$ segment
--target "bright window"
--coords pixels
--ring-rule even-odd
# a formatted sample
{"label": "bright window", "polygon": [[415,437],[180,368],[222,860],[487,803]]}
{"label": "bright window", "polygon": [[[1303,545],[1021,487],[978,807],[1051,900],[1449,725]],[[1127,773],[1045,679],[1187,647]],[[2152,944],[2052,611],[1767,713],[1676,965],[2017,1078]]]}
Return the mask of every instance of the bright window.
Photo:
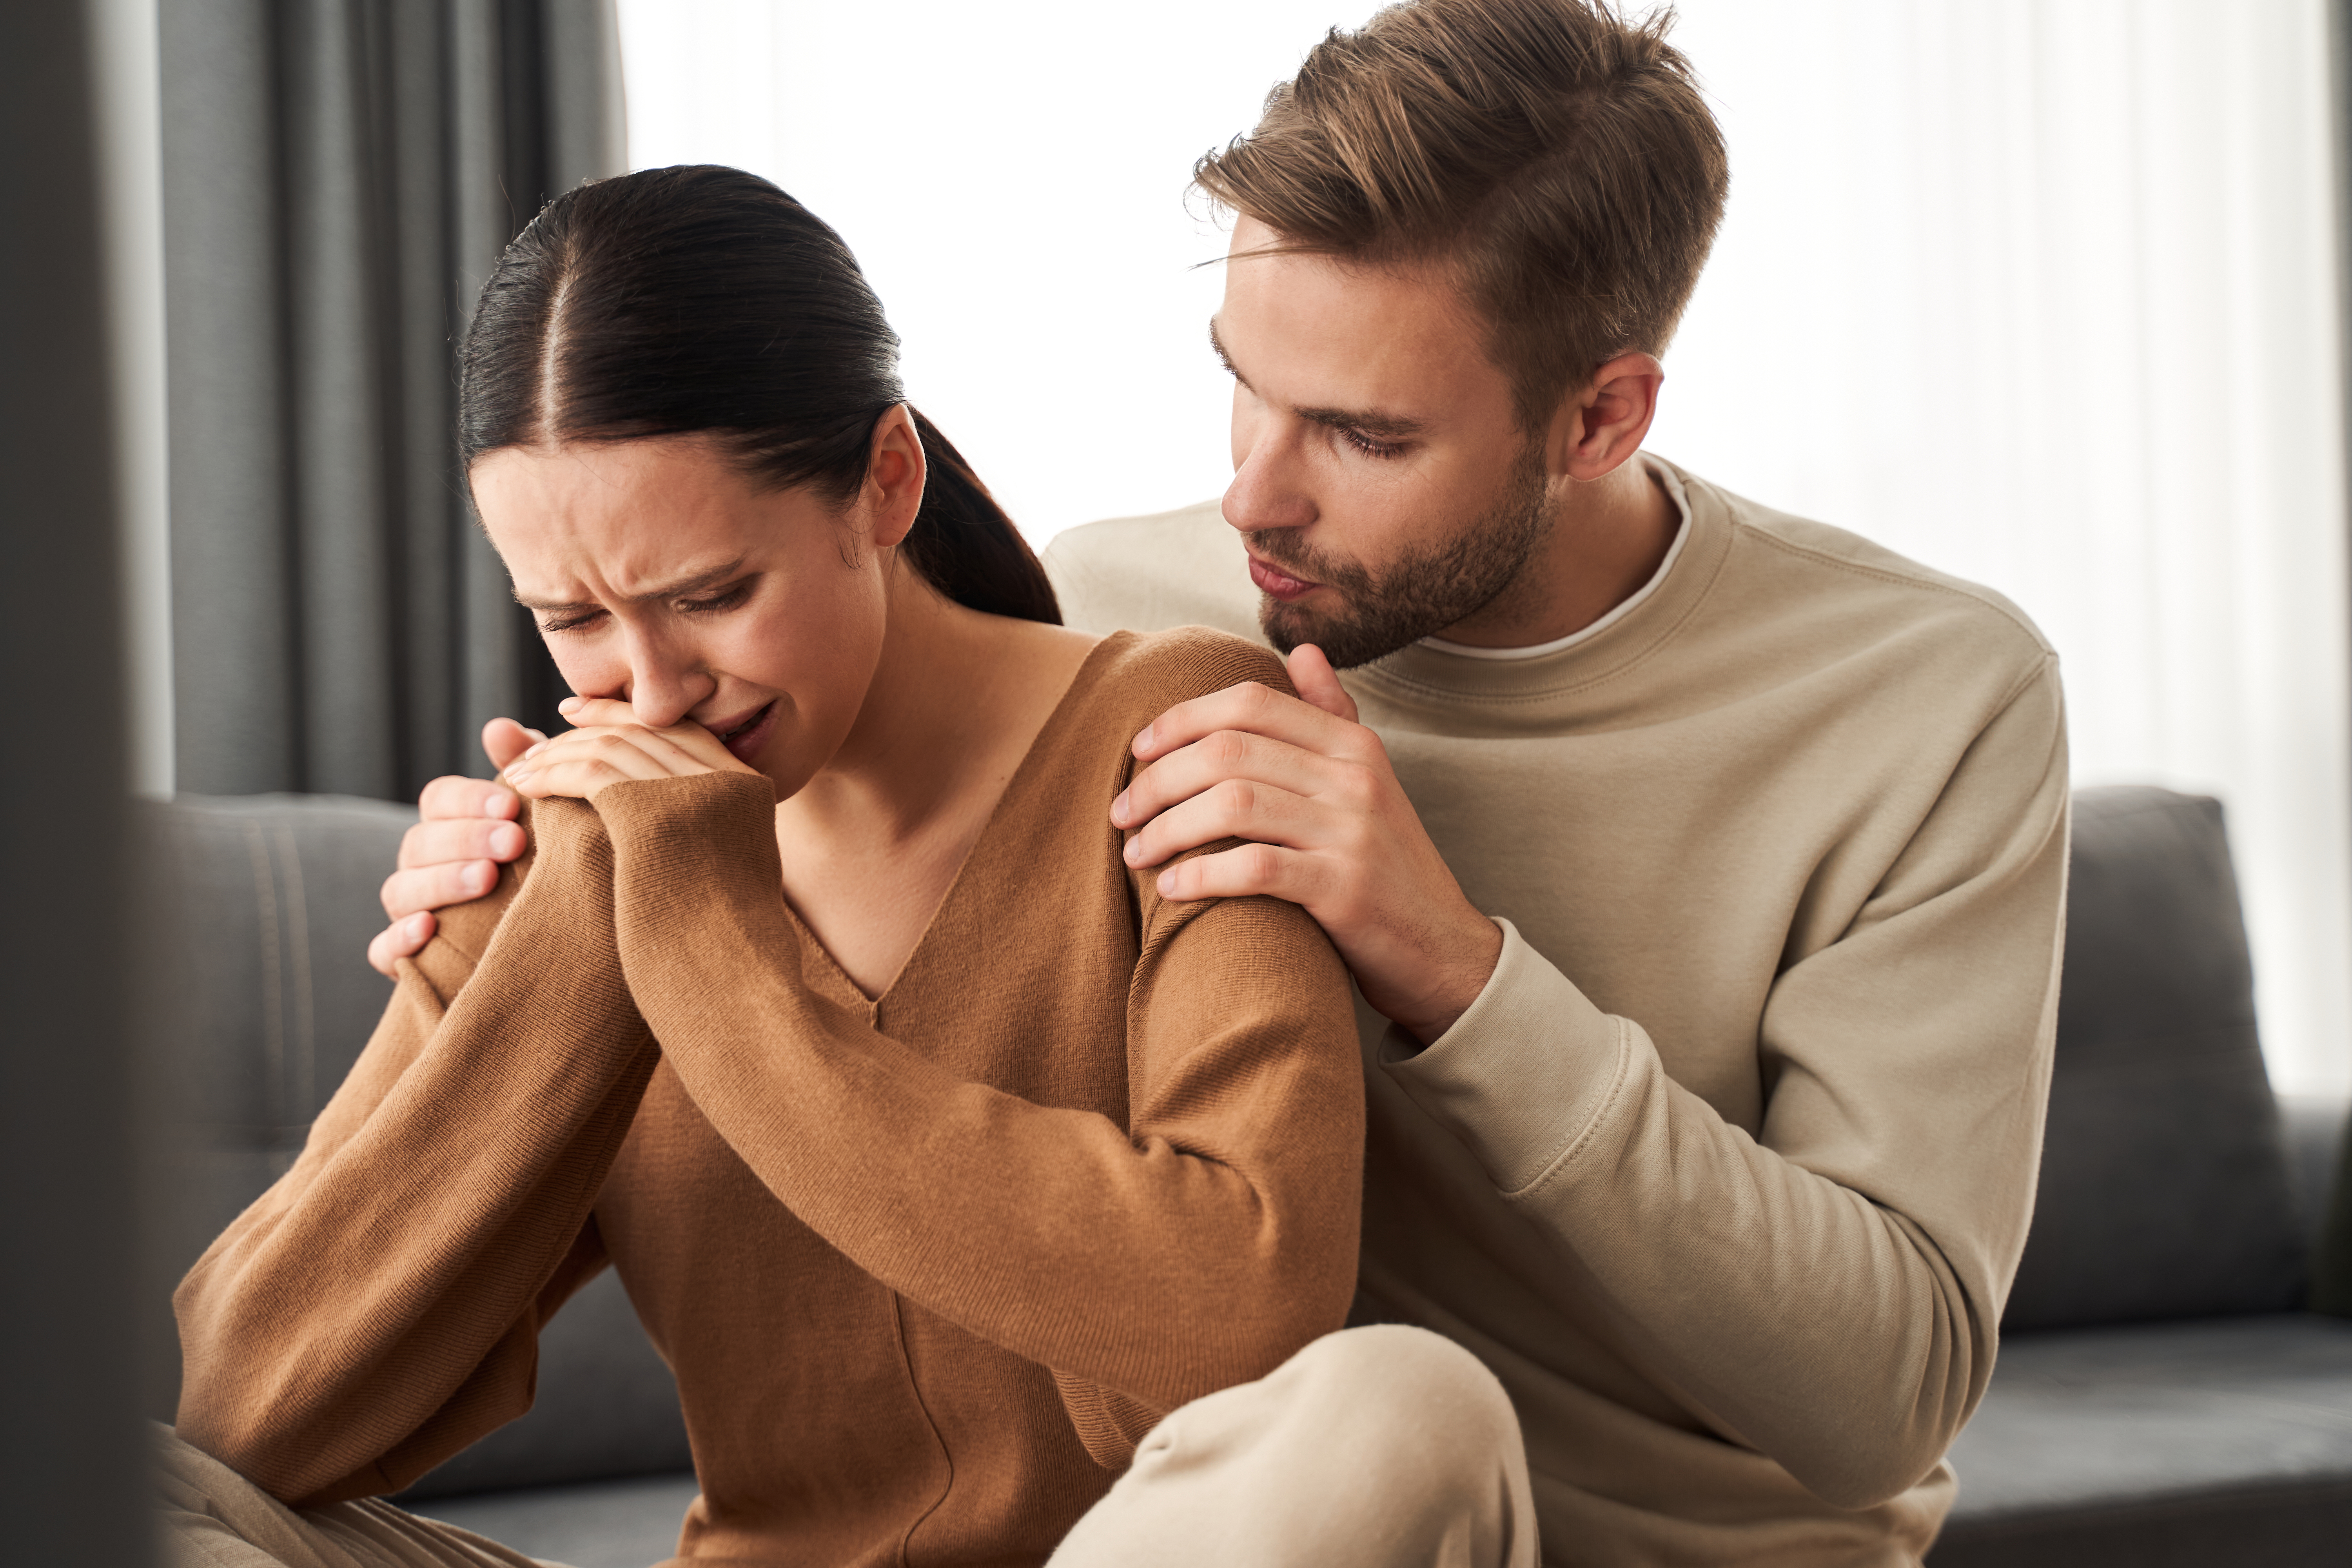
{"label": "bright window", "polygon": [[[2292,1091],[2352,1088],[2352,911],[2340,375],[2324,8],[2317,0],[1683,0],[1679,34],[1723,114],[1736,188],[1724,237],[1674,352],[1656,449],[1757,500],[1845,526],[2011,595],[2039,621],[2064,657],[2078,781],[2153,781],[2220,795],[2228,805],[2255,949],[2262,1021],[2275,1082]],[[883,12],[795,0],[621,0],[634,164],[730,162],[772,177],[842,231],[905,337],[908,393],[964,450],[1035,541],[1093,518],[1164,509],[1217,494],[1225,480],[1228,386],[1203,342],[1223,237],[1184,201],[1191,161],[1251,124],[1265,91],[1329,26],[1363,20],[1325,0],[1196,0],[1182,9],[1033,0],[995,6],[910,0]]]}

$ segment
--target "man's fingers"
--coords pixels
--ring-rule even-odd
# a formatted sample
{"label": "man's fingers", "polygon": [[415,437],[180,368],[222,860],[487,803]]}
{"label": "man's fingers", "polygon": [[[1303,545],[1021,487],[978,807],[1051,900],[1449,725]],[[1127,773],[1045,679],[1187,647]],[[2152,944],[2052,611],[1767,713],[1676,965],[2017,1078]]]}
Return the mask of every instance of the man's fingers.
{"label": "man's fingers", "polygon": [[1297,746],[1239,731],[1219,731],[1139,770],[1111,806],[1112,824],[1124,828],[1145,824],[1158,814],[1226,780],[1238,778],[1312,798],[1337,784],[1337,770],[1349,767]]}
{"label": "man's fingers", "polygon": [[497,781],[474,779],[459,775],[443,775],[428,783],[419,798],[420,817],[426,820],[468,818],[511,820],[520,815],[520,797]]}
{"label": "man's fingers", "polygon": [[1245,838],[1292,848],[1320,848],[1322,835],[1316,833],[1317,815],[1311,804],[1288,791],[1244,780],[1225,780],[1159,814],[1129,839],[1123,852],[1128,865],[1139,868],[1156,865],[1188,850],[1225,838]]}
{"label": "man's fingers", "polygon": [[437,925],[435,916],[428,912],[415,914],[394,922],[378,934],[369,944],[368,957],[372,966],[388,977],[394,975],[398,959],[415,956],[431,938]]}
{"label": "man's fingers", "polygon": [[1247,844],[1227,850],[1186,859],[1160,872],[1155,886],[1162,898],[1174,901],[1261,895],[1283,899],[1312,910],[1319,880],[1315,857],[1296,850],[1263,844]]}
{"label": "man's fingers", "polygon": [[383,884],[379,896],[388,920],[397,921],[413,914],[446,908],[482,897],[495,888],[499,871],[496,863],[486,859],[438,863],[394,872]]}
{"label": "man's fingers", "polygon": [[499,819],[475,816],[421,820],[404,832],[396,865],[403,870],[446,863],[482,859],[503,862],[516,859],[527,846],[527,835],[518,824]]}
{"label": "man's fingers", "polygon": [[1172,706],[1136,736],[1131,750],[1138,760],[1148,763],[1220,730],[1243,731],[1331,756],[1354,757],[1364,749],[1370,732],[1301,700],[1253,681]]}
{"label": "man's fingers", "polygon": [[1310,643],[1296,647],[1285,663],[1291,680],[1304,700],[1328,713],[1350,723],[1358,721],[1358,707],[1340,683],[1336,672],[1320,648]]}

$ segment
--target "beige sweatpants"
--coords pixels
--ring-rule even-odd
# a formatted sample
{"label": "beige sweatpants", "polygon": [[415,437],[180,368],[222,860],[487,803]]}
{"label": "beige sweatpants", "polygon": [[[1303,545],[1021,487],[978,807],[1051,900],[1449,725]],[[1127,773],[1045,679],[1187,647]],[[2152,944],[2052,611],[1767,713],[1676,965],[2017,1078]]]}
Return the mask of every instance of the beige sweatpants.
{"label": "beige sweatpants", "polygon": [[[1347,1331],[1318,1339],[1266,1378],[1200,1399],[1171,1414],[1144,1437],[1131,1468],[1080,1521],[1051,1560],[1050,1568],[1536,1568],[1536,1529],[1523,1446],[1515,1414],[1498,1383],[1471,1353],[1438,1335],[1410,1327],[1385,1325]],[[168,1568],[541,1568],[533,1559],[465,1531],[371,1500],[300,1511],[289,1509],[230,1468],[159,1427],[156,1452]]]}

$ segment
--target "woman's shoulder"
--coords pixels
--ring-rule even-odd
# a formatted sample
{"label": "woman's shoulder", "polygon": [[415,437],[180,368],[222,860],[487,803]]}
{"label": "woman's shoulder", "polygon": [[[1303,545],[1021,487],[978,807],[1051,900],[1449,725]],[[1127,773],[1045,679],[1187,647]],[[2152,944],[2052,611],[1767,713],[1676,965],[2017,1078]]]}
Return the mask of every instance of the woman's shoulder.
{"label": "woman's shoulder", "polygon": [[1139,727],[1171,705],[1254,680],[1287,694],[1293,690],[1281,658],[1267,647],[1204,626],[1189,626],[1151,633],[1118,632],[1106,638],[1094,656],[1089,705],[1137,712]]}

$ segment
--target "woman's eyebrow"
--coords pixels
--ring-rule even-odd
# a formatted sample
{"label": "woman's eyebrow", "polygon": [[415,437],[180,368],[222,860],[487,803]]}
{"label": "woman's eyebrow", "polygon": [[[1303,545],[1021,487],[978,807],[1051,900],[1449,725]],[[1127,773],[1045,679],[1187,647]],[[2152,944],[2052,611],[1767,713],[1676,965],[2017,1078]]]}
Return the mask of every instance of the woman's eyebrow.
{"label": "woman's eyebrow", "polygon": [[[745,560],[740,556],[728,563],[626,597],[629,603],[642,603],[683,595],[726,584],[742,574]],[[516,588],[512,595],[517,603],[538,613],[562,613],[599,607],[594,602],[550,602],[530,598]]]}

